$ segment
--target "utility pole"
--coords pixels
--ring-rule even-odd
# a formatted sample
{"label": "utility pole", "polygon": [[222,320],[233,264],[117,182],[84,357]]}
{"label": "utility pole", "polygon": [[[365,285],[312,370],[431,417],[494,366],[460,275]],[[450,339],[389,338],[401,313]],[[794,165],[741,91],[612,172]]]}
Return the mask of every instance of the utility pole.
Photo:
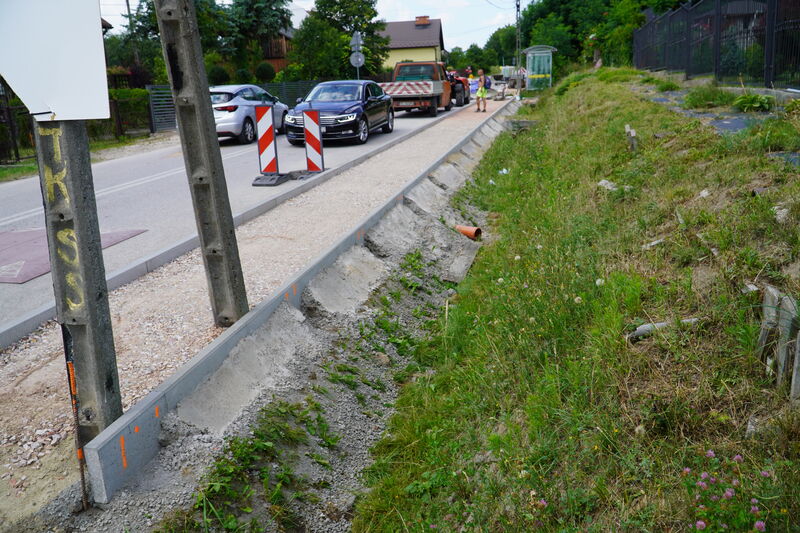
{"label": "utility pole", "polygon": [[61,325],[66,361],[68,381],[76,428],[76,445],[83,486],[84,509],[86,505],[85,481],[83,475],[83,447],[122,414],[121,399],[110,313],[91,168],[88,138],[84,120],[34,122],[41,189],[58,321]]}
{"label": "utility pole", "polygon": [[521,59],[521,31],[520,22],[521,4],[521,0],[515,0],[516,14],[516,44],[515,59],[515,63],[517,67],[517,71],[519,72]]}
{"label": "utility pole", "polygon": [[249,310],[233,220],[210,100],[209,88],[204,65],[194,4],[194,0],[154,0],[164,57],[174,100],[185,165],[189,182],[214,319],[218,326],[230,326]]}
{"label": "utility pole", "polygon": [[140,59],[138,47],[133,36],[132,29],[132,15],[130,5],[130,0],[125,0],[127,10],[128,20],[128,32],[131,39],[131,43],[134,57],[134,62],[138,67],[140,64]]}

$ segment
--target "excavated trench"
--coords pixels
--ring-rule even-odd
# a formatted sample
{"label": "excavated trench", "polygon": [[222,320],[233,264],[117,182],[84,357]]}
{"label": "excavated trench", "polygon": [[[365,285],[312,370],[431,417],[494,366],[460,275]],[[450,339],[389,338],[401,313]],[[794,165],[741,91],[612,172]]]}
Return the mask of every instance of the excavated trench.
{"label": "excavated trench", "polygon": [[[221,366],[184,398],[161,421],[158,454],[106,504],[98,504],[85,513],[71,513],[79,500],[79,486],[71,487],[24,524],[17,524],[15,531],[142,531],[152,529],[176,512],[191,507],[210,464],[222,453],[228,436],[249,436],[265,405],[310,403],[319,406],[319,413],[336,438],[326,444],[316,434],[282,453],[283,460],[264,466],[269,469],[290,467],[298,482],[297,493],[308,497],[292,499],[287,504],[294,518],[291,527],[279,523],[258,491],[252,496],[252,507],[241,520],[256,518],[267,530],[348,531],[355,499],[366,490],[362,472],[371,464],[369,449],[384,434],[401,382],[424,378],[431,373],[414,362],[413,349],[447,301],[456,294],[456,284],[464,279],[481,246],[453,229],[456,224],[483,223],[483,213],[452,209],[450,199],[467,181],[494,137],[504,130],[502,118],[488,121],[469,141],[428,174],[363,235],[362,243],[343,251],[333,263],[320,271],[302,290],[299,308],[285,301],[255,331],[237,343]],[[516,111],[517,103],[506,106],[505,113]]]}

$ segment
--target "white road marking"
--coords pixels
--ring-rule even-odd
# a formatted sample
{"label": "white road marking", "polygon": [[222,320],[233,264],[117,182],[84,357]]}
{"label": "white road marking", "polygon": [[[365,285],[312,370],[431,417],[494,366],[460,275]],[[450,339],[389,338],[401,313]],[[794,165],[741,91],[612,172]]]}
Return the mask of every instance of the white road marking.
{"label": "white road marking", "polygon": [[21,271],[26,261],[19,261],[17,262],[0,266],[0,277],[7,277],[16,278]]}
{"label": "white road marking", "polygon": [[[171,176],[185,172],[185,167],[181,167],[161,172],[96,191],[95,197],[98,199],[115,193],[165,178]],[[0,219],[0,226],[14,223],[29,217],[35,216],[43,213],[43,207],[37,207]],[[227,160],[252,151],[252,147],[229,153],[222,156],[223,161]]]}

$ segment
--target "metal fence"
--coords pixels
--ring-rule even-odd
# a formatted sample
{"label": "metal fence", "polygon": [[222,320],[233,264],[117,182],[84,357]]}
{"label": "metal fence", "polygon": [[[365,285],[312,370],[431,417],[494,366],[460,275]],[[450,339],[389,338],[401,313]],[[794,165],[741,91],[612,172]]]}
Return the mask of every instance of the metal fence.
{"label": "metal fence", "polygon": [[297,99],[305,97],[308,92],[320,81],[317,80],[313,81],[303,81],[272,83],[268,83],[260,86],[265,90],[290,107],[294,107]]}
{"label": "metal fence", "polygon": [[710,75],[721,81],[741,81],[751,85],[762,84],[768,87],[800,88],[800,0],[700,0],[693,4],[689,3],[655,18],[634,32],[634,65],[638,68],[654,70],[683,71],[687,78]]}

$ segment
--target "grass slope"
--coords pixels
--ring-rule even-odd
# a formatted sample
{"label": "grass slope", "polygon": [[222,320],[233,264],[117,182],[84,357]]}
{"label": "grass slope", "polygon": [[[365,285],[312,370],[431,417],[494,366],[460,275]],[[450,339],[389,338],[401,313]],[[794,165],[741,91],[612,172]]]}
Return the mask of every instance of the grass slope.
{"label": "grass slope", "polygon": [[[776,390],[753,353],[759,324],[758,295],[740,293],[745,281],[769,282],[798,294],[798,187],[796,170],[764,157],[762,145],[742,136],[722,138],[703,125],[636,96],[624,83],[635,75],[627,71],[575,78],[545,97],[531,117],[541,122],[533,132],[498,137],[462,197],[491,213],[493,238],[484,248],[452,305],[442,314],[434,335],[416,351],[417,362],[436,370],[405,386],[386,437],[374,449],[375,462],[366,475],[373,490],[358,502],[353,531],[679,531],[699,522],[709,530],[751,531],[761,520],[769,531],[799,530],[791,524],[800,513],[800,417],[786,410],[786,390]],[[642,322],[701,317],[698,328],[672,328],[633,346],[622,336]],[[640,151],[628,153],[623,125],[629,124],[639,132]],[[756,439],[744,437],[749,418],[769,419]],[[776,224],[772,207],[780,202],[790,210],[789,223]],[[596,187],[603,178],[620,186],[612,192]],[[641,245],[662,238],[663,244],[644,251]],[[752,196],[753,187],[768,187],[766,195]]]}

